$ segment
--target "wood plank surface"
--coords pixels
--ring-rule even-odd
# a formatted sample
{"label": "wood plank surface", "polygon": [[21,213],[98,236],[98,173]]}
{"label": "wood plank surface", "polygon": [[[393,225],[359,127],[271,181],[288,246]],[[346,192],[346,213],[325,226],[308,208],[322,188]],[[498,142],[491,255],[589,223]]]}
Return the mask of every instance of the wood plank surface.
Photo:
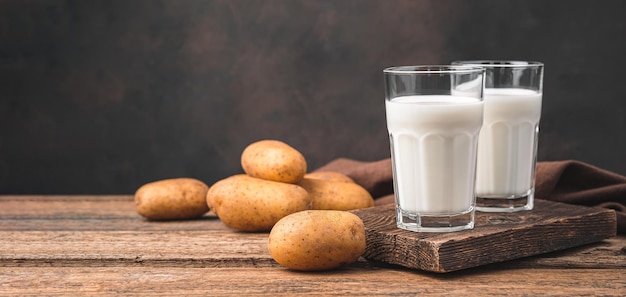
{"label": "wood plank surface", "polygon": [[395,205],[386,205],[352,211],[363,219],[366,229],[367,246],[364,256],[366,258],[416,269],[443,273],[555,251],[600,241],[616,235],[616,216],[613,210],[594,208],[541,200],[536,200],[534,210],[526,212],[504,213],[490,213],[476,212],[475,229],[443,233],[413,232],[397,228]]}
{"label": "wood plank surface", "polygon": [[201,220],[162,222],[148,222],[135,213],[131,195],[118,196],[0,196],[0,296],[214,296],[243,295],[256,296],[335,295],[358,296],[443,295],[527,296],[531,295],[574,296],[587,295],[626,296],[626,236],[620,236],[575,248],[443,274],[420,271],[362,258],[357,262],[334,271],[307,273],[292,271],[277,264],[267,252],[267,233],[248,233],[235,231],[225,226],[211,213]]}
{"label": "wood plank surface", "polygon": [[2,279],[0,292],[23,296],[114,296],[125,295],[158,296],[292,296],[296,295],[313,296],[404,296],[429,295],[464,296],[624,296],[626,292],[626,274],[623,269],[606,269],[592,272],[582,269],[556,270],[552,269],[516,269],[512,271],[496,269],[478,269],[469,274],[430,274],[398,269],[379,269],[374,267],[353,266],[331,272],[297,273],[283,269],[237,268],[121,267],[106,267],[102,268],[82,267],[0,268]]}

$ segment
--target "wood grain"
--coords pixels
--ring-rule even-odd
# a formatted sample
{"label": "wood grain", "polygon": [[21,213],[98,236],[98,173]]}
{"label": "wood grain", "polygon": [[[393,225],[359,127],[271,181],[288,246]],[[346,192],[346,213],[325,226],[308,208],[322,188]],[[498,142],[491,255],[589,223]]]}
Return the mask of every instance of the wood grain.
{"label": "wood grain", "polygon": [[396,228],[395,205],[387,205],[353,211],[364,220],[366,228],[367,247],[364,256],[370,259],[417,269],[442,273],[530,256],[564,249],[599,241],[616,235],[616,218],[614,210],[578,206],[542,200],[537,200],[535,204],[535,209],[529,212],[507,213],[476,213],[476,225],[474,229],[459,232],[439,233],[424,233],[408,231]]}
{"label": "wood grain", "polygon": [[279,268],[272,269],[260,268],[217,268],[141,267],[105,267],[101,268],[83,267],[0,268],[2,279],[1,292],[17,295],[69,296],[86,295],[94,296],[129,295],[178,296],[223,296],[227,295],[268,296],[291,296],[295,295],[318,296],[414,296],[418,294],[430,295],[489,296],[582,296],[624,296],[626,292],[626,270],[606,269],[589,274],[588,270],[574,269],[563,270],[543,269],[518,269],[511,271],[480,269],[468,274],[455,274],[435,275],[399,269],[380,269],[358,266],[329,272],[301,273]]}
{"label": "wood grain", "polygon": [[262,296],[324,296],[335,295],[358,296],[439,295],[529,296],[538,295],[568,296],[581,295],[626,296],[626,236],[620,236],[565,250],[442,274],[410,269],[400,266],[362,258],[357,262],[334,271],[307,273],[292,271],[277,264],[270,256],[266,248],[267,233],[250,233],[238,232],[228,228],[210,214],[205,219],[189,221],[150,222],[135,214],[131,196],[50,197],[46,196],[0,196],[0,296],[226,296],[239,295]]}

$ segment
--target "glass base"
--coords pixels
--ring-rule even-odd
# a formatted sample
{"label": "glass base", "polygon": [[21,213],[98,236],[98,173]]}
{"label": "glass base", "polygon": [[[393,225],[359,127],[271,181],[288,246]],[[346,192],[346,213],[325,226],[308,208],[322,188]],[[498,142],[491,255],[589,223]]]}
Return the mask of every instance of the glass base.
{"label": "glass base", "polygon": [[449,232],[473,229],[474,227],[474,209],[472,208],[465,212],[459,214],[447,215],[410,213],[412,212],[403,211],[399,206],[396,206],[397,220],[397,227],[403,229],[416,232]]}
{"label": "glass base", "polygon": [[476,210],[483,212],[514,212],[532,210],[534,206],[534,189],[531,189],[526,193],[522,195],[512,195],[507,197],[489,196],[476,196]]}

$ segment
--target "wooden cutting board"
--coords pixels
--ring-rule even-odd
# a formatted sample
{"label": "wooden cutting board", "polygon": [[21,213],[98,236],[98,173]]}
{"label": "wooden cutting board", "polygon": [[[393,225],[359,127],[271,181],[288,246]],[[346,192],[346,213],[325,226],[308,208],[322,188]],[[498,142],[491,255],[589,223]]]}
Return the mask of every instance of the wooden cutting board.
{"label": "wooden cutting board", "polygon": [[600,241],[616,235],[616,216],[613,210],[580,206],[535,199],[535,206],[532,211],[509,213],[490,213],[476,212],[475,229],[445,233],[424,233],[408,231],[396,227],[395,205],[391,204],[352,211],[363,220],[366,230],[367,247],[363,256],[367,259],[428,271],[443,273],[555,251]]}

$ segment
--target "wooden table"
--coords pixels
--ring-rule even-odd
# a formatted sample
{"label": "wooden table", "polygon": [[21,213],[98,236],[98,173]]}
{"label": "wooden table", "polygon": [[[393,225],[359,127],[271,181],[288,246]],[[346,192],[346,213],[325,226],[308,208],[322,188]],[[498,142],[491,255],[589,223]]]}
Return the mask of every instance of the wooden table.
{"label": "wooden table", "polygon": [[291,271],[278,265],[266,250],[267,233],[241,233],[227,228],[211,213],[201,220],[168,222],[150,222],[143,219],[135,211],[131,195],[114,196],[0,196],[0,296],[114,295],[209,296],[225,295],[268,296],[319,295],[387,296],[446,295],[470,296],[475,295],[551,295],[574,296],[583,295],[626,296],[626,236],[619,236],[598,243],[557,252],[443,274],[432,273],[372,262],[362,259],[356,263],[334,271],[309,273]]}

